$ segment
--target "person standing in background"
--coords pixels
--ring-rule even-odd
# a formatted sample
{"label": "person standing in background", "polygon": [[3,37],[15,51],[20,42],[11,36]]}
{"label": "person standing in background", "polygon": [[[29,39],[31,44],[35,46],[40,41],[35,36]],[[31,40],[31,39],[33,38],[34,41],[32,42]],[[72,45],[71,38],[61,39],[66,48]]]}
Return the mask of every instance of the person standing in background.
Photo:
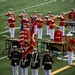
{"label": "person standing in background", "polygon": [[13,16],[13,14],[11,14],[8,18],[8,22],[10,35],[11,38],[14,38],[15,34],[15,24],[16,20]]}
{"label": "person standing in background", "polygon": [[[75,21],[75,12],[73,7],[71,11],[71,12],[68,13],[68,18],[71,23],[74,23]],[[70,26],[70,33],[74,33],[74,26]]]}
{"label": "person standing in background", "polygon": [[37,33],[37,20],[36,20],[38,16],[37,11],[34,11],[32,15],[30,16],[31,20],[30,24],[31,28],[30,26],[31,29],[33,24],[34,28],[34,30],[36,31],[34,31],[36,35]]}
{"label": "person standing in background", "polygon": [[51,15],[50,22],[50,28],[49,26],[50,30],[49,31],[50,35],[50,39],[53,40],[54,40],[54,28],[55,26],[54,25],[56,21],[55,22],[54,15]]}
{"label": "person standing in background", "polygon": [[42,37],[43,25],[44,19],[42,18],[42,14],[39,14],[38,18],[37,19],[37,27],[38,39],[42,39]]}
{"label": "person standing in background", "polygon": [[29,22],[30,24],[30,18],[28,18],[28,14],[24,14],[26,15],[22,17],[24,18],[22,19],[24,27],[26,27],[27,30],[29,30],[30,26]]}
{"label": "person standing in background", "polygon": [[21,24],[20,31],[23,31],[24,27],[23,22],[23,16],[25,16],[25,14],[26,14],[24,10],[23,9],[20,15],[19,13],[19,18],[21,19],[20,22]]}
{"label": "person standing in background", "polygon": [[19,18],[21,18],[22,20],[23,16],[25,16],[25,14],[26,14],[24,10],[23,9],[20,15],[19,13]]}
{"label": "person standing in background", "polygon": [[65,33],[65,26],[66,22],[65,24],[66,18],[64,15],[64,12],[60,12],[62,13],[58,16],[59,21],[60,19],[60,25],[59,23],[60,27],[61,32],[62,30],[62,34],[64,37]]}
{"label": "person standing in background", "polygon": [[47,14],[44,18],[46,21],[46,35],[49,35],[49,30],[50,22],[51,12],[49,10]]}
{"label": "person standing in background", "polygon": [[67,50],[68,52],[68,65],[72,66],[73,64],[73,55],[75,42],[75,39],[72,38],[73,34],[67,34],[66,39],[68,46]]}

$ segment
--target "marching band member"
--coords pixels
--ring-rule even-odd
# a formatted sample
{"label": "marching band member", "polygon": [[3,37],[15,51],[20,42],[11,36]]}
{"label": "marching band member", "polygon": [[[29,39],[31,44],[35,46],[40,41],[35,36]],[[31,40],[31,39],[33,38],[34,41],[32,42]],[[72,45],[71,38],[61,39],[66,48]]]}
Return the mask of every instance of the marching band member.
{"label": "marching band member", "polygon": [[42,19],[42,14],[39,14],[38,18],[37,19],[37,26],[38,30],[37,28],[38,35],[38,39],[42,39],[42,32],[43,24],[42,24],[44,21],[43,17]]}
{"label": "marching band member", "polygon": [[46,48],[45,53],[43,57],[42,63],[42,67],[44,67],[44,74],[47,75],[51,75],[52,66],[53,60],[51,56],[50,57],[50,53],[48,49],[47,50]]}
{"label": "marching band member", "polygon": [[15,20],[16,20],[15,13],[14,15],[13,9],[10,9],[6,14],[6,16],[10,17],[12,15]]}
{"label": "marching band member", "polygon": [[14,14],[13,11],[13,9],[10,9],[6,14],[6,16],[11,16],[9,15]]}
{"label": "marching band member", "polygon": [[32,54],[32,56],[31,60],[32,58],[31,67],[32,71],[32,75],[38,75],[38,69],[40,66],[40,58],[36,48],[34,48]]}
{"label": "marching band member", "polygon": [[51,15],[50,22],[50,28],[49,26],[50,30],[49,31],[50,35],[50,39],[53,40],[54,40],[54,28],[55,20],[53,15]]}
{"label": "marching band member", "polygon": [[19,19],[20,17],[22,20],[23,16],[25,16],[25,14],[26,14],[24,10],[21,11],[23,12],[19,15]]}
{"label": "marching band member", "polygon": [[68,49],[68,65],[72,66],[73,64],[72,65],[73,61],[73,55],[75,42],[75,39],[72,38],[73,34],[67,34],[66,38],[68,46],[67,51]]}
{"label": "marching band member", "polygon": [[29,25],[30,19],[28,18],[28,14],[24,14],[26,15],[22,17],[24,18],[21,20],[23,23],[23,24],[27,29],[28,31],[30,27]]}
{"label": "marching band member", "polygon": [[[75,22],[75,12],[73,8],[71,11],[71,12],[68,13],[68,18],[70,22]],[[73,34],[74,30],[74,26],[70,26],[70,32],[72,32]]]}
{"label": "marching band member", "polygon": [[49,31],[50,21],[51,13],[49,11],[46,16],[43,18],[46,19],[46,35],[49,35]]}
{"label": "marching band member", "polygon": [[[30,60],[31,56],[32,55],[28,54],[23,58],[21,60],[21,66],[20,64],[21,68],[22,75],[28,75],[28,68],[30,65]],[[24,49],[22,51],[22,55],[23,55],[28,45],[28,42],[24,42]]]}
{"label": "marching band member", "polygon": [[16,20],[17,19],[13,18],[13,14],[11,14],[9,18],[8,16],[8,20],[9,30],[11,38],[14,38],[15,32],[15,24]]}
{"label": "marching band member", "polygon": [[65,29],[65,23],[66,17],[64,16],[64,12],[62,12],[58,17],[59,20],[60,18],[60,29],[62,32],[62,33],[64,37]]}
{"label": "marching band member", "polygon": [[20,22],[21,24],[20,31],[22,31],[24,27],[23,22],[23,16],[25,16],[25,14],[26,14],[24,10],[22,10],[22,12],[19,16],[20,20],[21,18]]}
{"label": "marching band member", "polygon": [[13,46],[13,50],[10,55],[9,59],[11,60],[12,69],[13,75],[19,75],[18,71],[18,67],[21,56],[20,52],[17,51],[17,46]]}
{"label": "marching band member", "polygon": [[35,11],[34,10],[33,15],[31,15],[30,19],[31,17],[31,24],[34,25],[35,34],[37,34],[37,20],[36,20],[38,16],[37,11]]}

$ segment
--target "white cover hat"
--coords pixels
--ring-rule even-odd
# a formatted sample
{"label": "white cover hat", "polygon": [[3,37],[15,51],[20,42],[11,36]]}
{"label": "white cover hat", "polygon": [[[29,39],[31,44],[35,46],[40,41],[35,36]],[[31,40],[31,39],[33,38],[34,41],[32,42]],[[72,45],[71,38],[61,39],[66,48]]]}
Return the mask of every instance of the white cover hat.
{"label": "white cover hat", "polygon": [[39,14],[39,16],[42,16],[42,14]]}
{"label": "white cover hat", "polygon": [[37,11],[34,11],[35,14]]}
{"label": "white cover hat", "polygon": [[73,36],[73,34],[67,34],[67,36]]}
{"label": "white cover hat", "polygon": [[49,12],[48,10],[48,14],[51,14],[50,10]]}
{"label": "white cover hat", "polygon": [[16,44],[15,46],[14,44],[13,48],[17,48]]}

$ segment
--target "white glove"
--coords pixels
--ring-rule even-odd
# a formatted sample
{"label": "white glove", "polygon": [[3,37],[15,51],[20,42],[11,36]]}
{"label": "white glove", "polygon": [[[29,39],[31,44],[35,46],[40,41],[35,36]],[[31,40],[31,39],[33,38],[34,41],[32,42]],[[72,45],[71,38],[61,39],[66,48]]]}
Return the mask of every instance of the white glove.
{"label": "white glove", "polygon": [[44,66],[41,67],[44,68]]}
{"label": "white glove", "polygon": [[14,64],[17,65],[17,63]]}

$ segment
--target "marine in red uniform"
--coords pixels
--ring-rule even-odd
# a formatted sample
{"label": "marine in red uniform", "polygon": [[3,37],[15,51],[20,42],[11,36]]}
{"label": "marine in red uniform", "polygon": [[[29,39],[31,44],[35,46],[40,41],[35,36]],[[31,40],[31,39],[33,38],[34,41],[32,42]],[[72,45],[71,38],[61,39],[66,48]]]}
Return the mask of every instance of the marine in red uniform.
{"label": "marine in red uniform", "polygon": [[[73,8],[71,11],[71,12],[68,13],[68,18],[70,22],[75,22],[75,12]],[[70,32],[74,32],[74,26],[71,26],[70,28]]]}
{"label": "marine in red uniform", "polygon": [[55,20],[53,15],[51,15],[50,21],[50,25],[49,29],[51,29],[49,31],[50,35],[50,39],[53,40],[54,40],[54,28]]}
{"label": "marine in red uniform", "polygon": [[13,15],[13,17],[16,21],[15,13],[14,15],[13,9],[10,9],[6,14],[6,16],[10,17],[8,16]]}
{"label": "marine in red uniform", "polygon": [[49,31],[50,21],[51,13],[48,11],[47,15],[43,18],[46,20],[46,35],[49,35]]}
{"label": "marine in red uniform", "polygon": [[31,25],[34,25],[35,34],[37,34],[37,20],[36,20],[38,16],[37,11],[35,11],[34,10],[33,15],[30,16],[31,20]]}
{"label": "marine in red uniform", "polygon": [[22,17],[24,18],[20,21],[23,22],[24,28],[25,26],[28,31],[30,27],[29,22],[30,24],[30,18],[28,18],[28,14],[24,14],[26,15]]}
{"label": "marine in red uniform", "polygon": [[60,23],[59,26],[60,24],[60,29],[62,32],[62,33],[64,37],[65,29],[65,23],[66,17],[64,16],[64,12],[62,12],[58,17],[59,21],[60,19]]}
{"label": "marine in red uniform", "polygon": [[23,16],[25,16],[25,14],[26,14],[24,10],[21,11],[23,12],[19,15],[19,19],[20,17],[22,20]]}
{"label": "marine in red uniform", "polygon": [[62,42],[62,33],[59,28],[58,26],[57,29],[54,33],[54,42],[60,42],[58,43]]}
{"label": "marine in red uniform", "polygon": [[42,14],[39,14],[38,18],[37,19],[37,25],[38,31],[37,29],[38,35],[38,39],[42,39],[42,32],[43,24],[42,24],[44,21],[43,17],[42,19]]}
{"label": "marine in red uniform", "polygon": [[13,14],[11,14],[9,18],[8,16],[8,20],[9,30],[11,38],[14,38],[15,30],[15,24],[16,20],[17,19],[13,18]]}
{"label": "marine in red uniform", "polygon": [[73,55],[75,42],[75,39],[72,38],[73,34],[67,34],[66,38],[68,46],[67,51],[68,49],[68,65],[72,65],[73,59]]}
{"label": "marine in red uniform", "polygon": [[23,24],[23,16],[25,16],[25,14],[26,14],[24,10],[22,10],[22,12],[19,16],[20,20],[21,18],[20,22],[21,24],[20,31],[22,31],[24,27]]}
{"label": "marine in red uniform", "polygon": [[14,14],[13,11],[13,9],[10,9],[6,14],[6,16],[11,16],[9,15]]}

